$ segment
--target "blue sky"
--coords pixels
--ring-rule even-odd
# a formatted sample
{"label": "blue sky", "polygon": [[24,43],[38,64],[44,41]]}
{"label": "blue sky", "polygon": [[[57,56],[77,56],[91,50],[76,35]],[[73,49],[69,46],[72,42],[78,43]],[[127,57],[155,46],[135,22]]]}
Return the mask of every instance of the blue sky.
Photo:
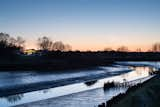
{"label": "blue sky", "polygon": [[88,50],[99,50],[105,47],[109,47],[116,48],[119,46],[124,45],[128,46],[132,50],[138,47],[144,49],[148,49],[154,43],[160,41],[160,0],[0,0],[1,9],[0,10],[0,26],[1,32],[5,32],[11,35],[16,36],[21,36],[25,38],[27,42],[26,47],[31,48],[36,48],[36,39],[41,36],[48,36],[54,40],[52,41],[60,40],[64,42],[72,45],[73,49]]}

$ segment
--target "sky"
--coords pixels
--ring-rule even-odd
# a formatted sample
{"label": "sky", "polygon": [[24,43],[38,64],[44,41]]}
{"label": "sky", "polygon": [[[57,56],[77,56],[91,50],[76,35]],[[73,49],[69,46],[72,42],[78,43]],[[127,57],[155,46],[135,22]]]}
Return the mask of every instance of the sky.
{"label": "sky", "polygon": [[26,48],[36,48],[36,41],[38,37],[46,36],[50,37],[54,41],[62,41],[72,46],[73,50],[102,50],[107,47],[115,49],[120,46],[125,45],[131,50],[136,50],[136,48],[142,48],[142,50],[148,50],[154,42],[160,42],[160,0],[0,0],[0,32],[4,32],[9,34],[12,36],[22,36],[26,41]]}

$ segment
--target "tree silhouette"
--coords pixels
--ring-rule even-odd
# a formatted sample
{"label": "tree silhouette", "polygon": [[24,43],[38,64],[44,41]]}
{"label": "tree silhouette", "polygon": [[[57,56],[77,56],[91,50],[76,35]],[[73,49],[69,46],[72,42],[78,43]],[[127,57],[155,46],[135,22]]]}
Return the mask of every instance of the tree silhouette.
{"label": "tree silhouette", "polygon": [[8,44],[8,40],[10,36],[8,35],[10,34],[2,33],[1,31],[0,36],[0,45],[3,46],[1,45],[6,45],[7,47]]}
{"label": "tree silhouette", "polygon": [[65,49],[65,45],[60,41],[55,41],[57,42],[53,43],[52,50],[57,51],[64,51]]}
{"label": "tree silhouette", "polygon": [[8,39],[8,44],[11,46],[15,46],[15,45],[17,41],[15,38],[11,37]]}
{"label": "tree silhouette", "polygon": [[128,52],[129,51],[128,48],[129,47],[123,46],[120,47],[116,50],[119,52]]}
{"label": "tree silhouette", "polygon": [[53,42],[50,40],[51,39],[45,36],[44,37],[38,38],[38,46],[40,50],[56,51],[71,51],[72,49],[72,47],[68,44],[65,45],[64,43],[60,41]]}
{"label": "tree silhouette", "polygon": [[44,50],[52,50],[52,45],[53,43],[48,37],[44,36],[45,37],[38,38],[38,45],[39,49]]}
{"label": "tree silhouette", "polygon": [[137,52],[142,52],[141,48],[137,48],[136,51]]}
{"label": "tree silhouette", "polygon": [[20,47],[24,47],[25,40],[21,37],[19,35],[16,40],[16,46]]}
{"label": "tree silhouette", "polygon": [[160,43],[157,43],[153,44],[151,51],[152,50],[154,52],[160,52]]}
{"label": "tree silhouette", "polygon": [[19,51],[20,52],[23,47],[22,44],[24,44],[25,41],[20,37],[16,39],[12,37],[9,36],[11,35],[4,33],[0,33],[0,51],[1,49],[0,56],[2,58],[7,58],[5,57],[9,58],[10,57],[11,58],[12,56],[12,58],[17,54],[15,53]]}

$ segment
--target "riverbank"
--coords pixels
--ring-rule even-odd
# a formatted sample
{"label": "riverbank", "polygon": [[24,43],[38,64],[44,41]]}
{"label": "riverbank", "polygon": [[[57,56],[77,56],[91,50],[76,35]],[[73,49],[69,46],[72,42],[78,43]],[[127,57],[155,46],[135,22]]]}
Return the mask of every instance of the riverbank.
{"label": "riverbank", "polygon": [[[114,102],[113,100],[117,99],[115,103],[110,104],[106,107],[160,107],[160,101],[159,103],[160,95],[160,91],[159,93],[160,87],[160,75],[158,75],[156,76],[150,80],[139,86],[135,88],[134,89],[134,90],[129,89],[126,95],[120,95],[117,97],[113,98],[110,102]],[[118,99],[118,97],[121,97],[119,96],[123,96],[122,98]]]}

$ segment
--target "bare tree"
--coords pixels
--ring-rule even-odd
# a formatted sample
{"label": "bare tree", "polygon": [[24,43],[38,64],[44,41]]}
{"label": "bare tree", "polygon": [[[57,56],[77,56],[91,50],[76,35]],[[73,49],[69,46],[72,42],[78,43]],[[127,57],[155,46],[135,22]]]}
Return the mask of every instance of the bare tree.
{"label": "bare tree", "polygon": [[128,52],[129,51],[128,48],[129,47],[123,46],[120,47],[116,50],[119,52]]}
{"label": "bare tree", "polygon": [[52,48],[53,43],[48,37],[44,36],[45,37],[38,38],[38,45],[39,49],[44,50],[51,50]]}
{"label": "bare tree", "polygon": [[61,41],[57,41],[53,44],[52,49],[52,50],[57,51],[64,51],[65,50],[65,46]]}
{"label": "bare tree", "polygon": [[154,52],[160,52],[160,43],[157,43],[153,44],[151,51],[152,50]]}
{"label": "bare tree", "polygon": [[19,35],[16,40],[16,45],[19,47],[24,47],[25,40],[21,37]]}
{"label": "bare tree", "polygon": [[[3,58],[9,58],[10,59],[15,58],[15,55],[21,51],[22,51],[23,47],[22,44],[24,44],[24,40],[20,37],[17,39],[16,39],[12,37],[11,38],[9,34],[1,33],[0,34],[0,49],[1,53],[0,51],[0,57]],[[17,45],[18,44],[20,45]]]}
{"label": "bare tree", "polygon": [[15,46],[16,42],[17,42],[15,38],[11,37],[8,39],[8,42],[9,46]]}
{"label": "bare tree", "polygon": [[0,36],[0,43],[3,44],[7,44],[8,42],[9,36],[10,38],[9,34],[3,33],[1,31]]}
{"label": "bare tree", "polygon": [[16,47],[20,49],[22,51],[24,48],[25,40],[21,37],[17,37],[16,39],[13,37],[9,37],[7,41],[8,41],[7,45],[11,47]]}
{"label": "bare tree", "polygon": [[23,48],[24,46],[25,41],[22,37],[18,37],[15,39],[14,37],[10,37],[10,35],[9,34],[1,33],[0,34],[0,42],[1,44],[5,44],[7,46],[11,46],[11,47],[15,46],[16,47]]}
{"label": "bare tree", "polygon": [[141,48],[137,48],[136,51],[137,52],[142,52]]}

